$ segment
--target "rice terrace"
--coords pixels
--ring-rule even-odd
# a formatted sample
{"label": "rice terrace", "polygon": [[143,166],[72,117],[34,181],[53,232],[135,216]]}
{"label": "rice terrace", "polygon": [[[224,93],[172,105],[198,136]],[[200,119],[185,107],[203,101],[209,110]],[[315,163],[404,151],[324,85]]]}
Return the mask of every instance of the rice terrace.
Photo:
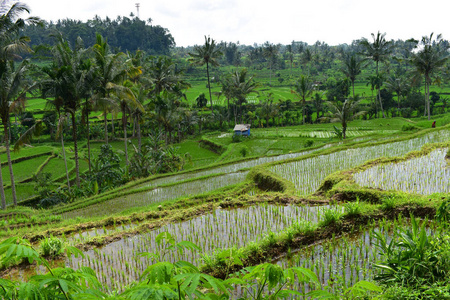
{"label": "rice terrace", "polygon": [[139,3],[136,16],[86,20],[62,19],[56,22],[29,16],[29,6],[17,1],[0,1],[0,115],[1,121],[0,172],[0,299],[400,299],[450,299],[450,77],[449,42],[439,33],[407,40],[388,40],[386,33],[373,33],[349,43],[332,46],[320,41],[313,44],[293,40],[291,44],[256,43],[251,46],[204,37],[204,44],[186,47],[177,46],[169,30],[139,18]]}

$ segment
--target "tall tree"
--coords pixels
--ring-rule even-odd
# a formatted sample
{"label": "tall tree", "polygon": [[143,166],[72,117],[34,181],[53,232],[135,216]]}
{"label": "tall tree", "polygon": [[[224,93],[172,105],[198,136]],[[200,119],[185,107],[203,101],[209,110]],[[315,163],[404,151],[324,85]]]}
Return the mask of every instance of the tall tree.
{"label": "tall tree", "polygon": [[306,98],[310,97],[313,93],[314,89],[313,83],[309,77],[307,76],[302,75],[295,85],[295,90],[291,90],[291,93],[295,94],[301,101],[302,109],[302,122],[303,126],[305,124],[306,106]]}
{"label": "tall tree", "polygon": [[[364,38],[360,41],[360,45],[364,48],[364,55],[368,58],[372,59],[376,65],[376,76],[379,77],[379,63],[387,61],[392,52],[392,42],[385,39],[385,33],[381,34],[379,31],[375,37],[374,33],[371,34],[373,41],[371,42]],[[378,85],[377,91],[377,95],[382,113],[384,119],[386,117],[383,108],[382,100],[380,94],[380,89],[381,85]]]}
{"label": "tall tree", "polygon": [[365,114],[365,111],[358,111],[360,102],[360,98],[357,94],[356,97],[351,97],[346,100],[342,105],[342,107],[332,102],[327,102],[327,103],[332,111],[333,115],[333,119],[330,121],[337,121],[341,123],[342,127],[342,135],[344,140],[346,137],[346,133],[348,122],[352,120]]}
{"label": "tall tree", "polygon": [[425,80],[425,110],[428,116],[428,120],[430,120],[430,101],[429,97],[430,93],[429,88],[433,81],[432,78],[444,65],[448,58],[448,50],[449,48],[448,43],[444,43],[440,34],[433,40],[433,33],[428,37],[424,36],[420,44],[423,47],[411,55],[410,62],[415,68],[416,73],[424,76]]}
{"label": "tall tree", "polygon": [[76,183],[78,188],[80,185],[80,179],[78,153],[78,132],[76,116],[81,104],[81,99],[85,98],[87,93],[86,88],[90,86],[86,81],[90,76],[87,72],[93,72],[92,68],[87,68],[86,64],[89,64],[88,59],[86,54],[87,50],[83,47],[83,42],[81,38],[77,40],[77,44],[72,49],[67,41],[60,34],[56,34],[57,42],[52,51],[53,57],[53,61],[51,66],[42,68],[43,72],[47,75],[47,79],[42,81],[42,85],[41,89],[44,97],[60,97],[63,102],[63,110],[71,115],[72,135],[74,143],[74,153],[76,176]]}
{"label": "tall tree", "polygon": [[397,114],[400,115],[400,105],[402,96],[406,96],[411,87],[408,81],[405,76],[398,76],[394,74],[387,79],[386,86],[389,91],[394,92],[397,94]]}
{"label": "tall tree", "polygon": [[[242,123],[242,104],[246,103],[246,99],[249,94],[254,93],[258,93],[257,89],[260,85],[254,80],[253,76],[247,77],[247,73],[248,75],[247,69],[240,70],[242,71],[237,70],[231,74],[231,76],[227,78],[227,83],[222,87],[226,89],[224,94],[228,97],[234,98],[238,107],[239,107],[239,112],[240,120]],[[235,123],[237,122],[236,117],[236,112],[235,115]]]}
{"label": "tall tree", "polygon": [[[21,59],[20,54],[32,51],[27,44],[31,40],[25,36],[21,36],[20,32],[27,23],[32,24],[37,24],[40,20],[34,17],[23,19],[18,17],[24,12],[29,13],[29,9],[25,4],[18,2],[7,8],[6,12],[0,16],[0,114],[3,126],[6,151],[10,175],[13,205],[17,205],[17,199],[12,164],[10,154],[9,136],[10,116],[11,106],[17,96],[23,93],[23,89],[25,82],[25,74],[29,65],[28,61],[24,61],[17,66],[13,60]],[[3,185],[3,179],[0,174],[0,193],[3,210],[6,206],[6,202]]]}
{"label": "tall tree", "polygon": [[94,106],[103,111],[104,117],[104,122],[105,142],[108,143],[108,125],[107,118],[108,112],[113,113],[117,105],[110,96],[107,86],[110,82],[116,84],[124,80],[127,75],[123,60],[124,54],[120,52],[116,54],[112,54],[107,40],[98,33],[96,36],[96,44],[93,46],[94,58],[96,65],[96,92],[93,97]]}
{"label": "tall tree", "polygon": [[188,54],[191,56],[189,60],[192,64],[199,65],[206,65],[207,77],[208,86],[210,99],[211,107],[212,112],[214,112],[213,107],[211,91],[210,78],[209,67],[210,65],[215,66],[219,66],[217,59],[223,55],[221,49],[216,45],[215,40],[205,36],[205,44],[202,46],[197,46],[199,45],[194,46],[194,52]]}
{"label": "tall tree", "polygon": [[361,75],[362,70],[364,67],[364,60],[360,59],[356,54],[352,53],[353,54],[347,53],[343,53],[342,57],[343,61],[343,65],[340,70],[350,81],[352,85],[353,95],[354,98],[355,96],[355,84],[356,78],[360,73]]}
{"label": "tall tree", "polygon": [[129,166],[128,151],[128,147],[127,128],[128,118],[127,114],[134,109],[138,109],[142,112],[144,112],[144,109],[142,105],[136,98],[136,96],[131,89],[133,85],[131,81],[125,81],[123,85],[120,85],[112,83],[108,83],[107,87],[111,95],[119,105],[122,113],[122,124],[124,136],[125,155],[126,161],[126,165]]}
{"label": "tall tree", "polygon": [[272,73],[273,68],[276,63],[278,54],[279,47],[278,46],[268,42],[267,41],[264,45],[263,52],[264,57],[266,57],[267,62],[269,69],[269,85],[271,85],[271,81]]}

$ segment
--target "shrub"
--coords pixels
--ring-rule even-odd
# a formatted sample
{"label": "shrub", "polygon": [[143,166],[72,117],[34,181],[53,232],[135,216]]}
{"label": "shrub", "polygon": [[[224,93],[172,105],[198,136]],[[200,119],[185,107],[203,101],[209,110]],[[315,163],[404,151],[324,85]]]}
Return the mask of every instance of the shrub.
{"label": "shrub", "polygon": [[395,202],[396,202],[394,197],[390,196],[382,199],[382,203],[381,206],[382,210],[390,210],[394,208],[395,206]]}
{"label": "shrub", "polygon": [[402,126],[402,131],[411,131],[418,130],[419,128],[413,125],[409,124],[406,124]]}
{"label": "shrub", "polygon": [[349,216],[357,216],[361,214],[362,208],[359,199],[359,197],[356,198],[358,199],[354,202],[349,202],[344,205],[344,209],[345,213]]}
{"label": "shrub", "polygon": [[314,142],[313,140],[308,140],[304,143],[304,147],[307,148],[313,146]]}
{"label": "shrub", "polygon": [[243,141],[243,136],[239,134],[233,134],[232,137],[232,143],[239,143]]}
{"label": "shrub", "polygon": [[63,243],[59,238],[51,236],[52,237],[46,238],[41,242],[41,246],[42,252],[44,256],[57,256],[62,253],[63,247]]}
{"label": "shrub", "polygon": [[323,226],[326,226],[332,224],[338,223],[343,214],[340,210],[336,209],[325,209],[322,215],[323,219],[320,223],[322,227]]}
{"label": "shrub", "polygon": [[242,146],[240,150],[239,149],[239,153],[243,156],[241,157],[246,157],[246,156],[248,152],[248,147],[246,146]]}

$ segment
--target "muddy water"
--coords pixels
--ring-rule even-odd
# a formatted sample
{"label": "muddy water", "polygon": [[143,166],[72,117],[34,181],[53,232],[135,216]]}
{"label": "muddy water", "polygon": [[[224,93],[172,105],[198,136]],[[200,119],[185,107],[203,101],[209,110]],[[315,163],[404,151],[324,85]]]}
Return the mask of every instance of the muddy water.
{"label": "muddy water", "polygon": [[369,160],[384,157],[402,156],[411,151],[416,150],[420,150],[422,146],[428,143],[444,142],[450,139],[450,130],[442,130],[438,132],[433,132],[421,137],[404,141],[390,143],[373,146],[344,150],[303,160],[274,166],[270,168],[271,171],[292,182],[300,195],[306,195],[316,191],[319,186],[327,176],[335,172],[355,167]]}
{"label": "muddy water", "polygon": [[[244,246],[253,241],[257,241],[266,233],[271,231],[276,232],[288,227],[298,220],[305,220],[313,222],[318,222],[320,212],[327,207],[309,207],[264,205],[230,210],[218,209],[213,213],[183,222],[168,225],[148,233],[120,240],[98,249],[87,251],[84,259],[71,258],[66,261],[66,266],[72,267],[76,269],[82,266],[88,266],[94,269],[103,283],[111,288],[119,288],[136,280],[148,265],[152,263],[152,259],[137,255],[144,252],[158,253],[158,260],[174,261],[183,260],[196,264],[200,263],[202,254],[211,254],[217,249]],[[168,232],[174,236],[178,242],[186,240],[194,243],[200,247],[202,251],[186,251],[182,253],[175,251],[168,251],[166,247],[159,247],[154,240],[160,232]]]}
{"label": "muddy water", "polygon": [[448,148],[437,149],[424,156],[415,158],[402,162],[383,165],[379,165],[353,175],[353,177],[358,184],[365,187],[379,188],[385,190],[399,190],[407,192],[425,195],[429,195],[435,193],[450,193],[450,169],[445,158]]}
{"label": "muddy water", "polygon": [[130,208],[143,206],[168,200],[172,200],[181,197],[185,197],[205,193],[244,181],[248,173],[248,171],[221,175],[204,179],[196,180],[165,187],[159,187],[148,191],[127,195],[100,203],[88,206],[88,207],[72,211],[62,214],[62,218],[73,218],[79,216],[91,217],[92,216],[102,216],[109,215],[123,211]]}
{"label": "muddy water", "polygon": [[[345,289],[353,285],[360,280],[366,280],[371,281],[376,272],[372,265],[380,261],[381,256],[379,251],[376,246],[377,239],[374,233],[378,233],[384,236],[389,244],[398,229],[408,229],[412,226],[408,219],[404,219],[400,221],[390,222],[392,221],[383,222],[379,225],[373,225],[357,234],[347,235],[342,237],[329,240],[301,249],[273,262],[285,268],[292,267],[302,267],[311,269],[317,276],[322,285],[328,285],[336,294],[340,292],[337,288]],[[306,293],[311,290],[311,286],[303,284],[296,283],[293,288]],[[431,227],[427,227],[427,234],[433,234],[441,229],[436,228],[437,224],[430,222]]]}

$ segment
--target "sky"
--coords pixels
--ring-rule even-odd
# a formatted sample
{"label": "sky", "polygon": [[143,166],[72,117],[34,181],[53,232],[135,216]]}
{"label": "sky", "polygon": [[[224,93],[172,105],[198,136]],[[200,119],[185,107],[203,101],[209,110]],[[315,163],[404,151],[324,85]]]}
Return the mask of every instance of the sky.
{"label": "sky", "polygon": [[47,20],[54,20],[68,18],[86,21],[97,15],[103,18],[107,16],[114,19],[118,16],[129,16],[131,12],[137,14],[136,3],[140,3],[139,17],[146,20],[152,18],[152,25],[159,25],[168,29],[174,38],[177,46],[187,46],[204,43],[204,35],[209,36],[217,41],[236,42],[247,45],[262,44],[267,41],[271,43],[289,44],[293,41],[302,41],[313,45],[317,40],[331,45],[350,44],[353,40],[365,37],[370,39],[371,33],[381,32],[386,34],[386,39],[419,39],[425,35],[442,33],[444,39],[450,39],[450,27],[448,23],[448,15],[450,4],[447,0],[429,0],[425,1],[411,0],[379,0],[375,1],[359,0],[180,0],[121,0],[78,0],[74,1],[62,0],[22,0],[31,8],[31,15]]}

